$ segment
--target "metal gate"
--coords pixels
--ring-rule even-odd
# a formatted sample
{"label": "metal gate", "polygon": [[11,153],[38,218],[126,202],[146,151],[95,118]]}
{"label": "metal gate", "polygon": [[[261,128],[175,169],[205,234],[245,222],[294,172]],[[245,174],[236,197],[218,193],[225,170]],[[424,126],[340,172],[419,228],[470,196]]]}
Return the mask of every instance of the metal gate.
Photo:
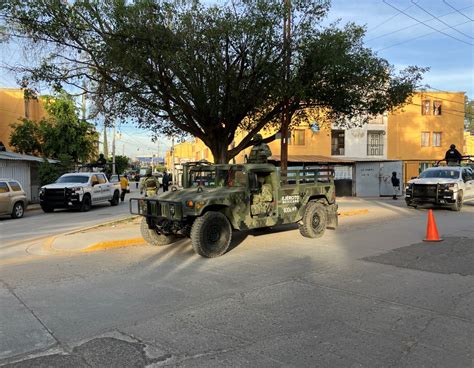
{"label": "metal gate", "polygon": [[400,180],[400,190],[399,194],[402,194],[403,188],[403,168],[402,161],[395,161],[391,162],[380,162],[380,196],[389,196],[393,195],[393,187],[391,181],[392,173],[395,172],[397,173],[397,176]]}
{"label": "metal gate", "polygon": [[368,197],[379,196],[380,190],[379,186],[380,166],[380,162],[358,162],[355,164],[356,170],[355,195],[359,197]]}

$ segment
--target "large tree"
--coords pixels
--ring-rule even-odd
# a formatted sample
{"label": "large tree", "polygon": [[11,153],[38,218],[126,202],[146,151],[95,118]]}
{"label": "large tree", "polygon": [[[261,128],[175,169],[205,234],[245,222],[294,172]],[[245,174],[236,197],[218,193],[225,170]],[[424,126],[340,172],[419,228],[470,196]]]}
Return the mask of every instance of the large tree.
{"label": "large tree", "polygon": [[[421,77],[422,69],[410,67],[397,74],[389,63],[363,45],[364,28],[351,24],[341,26],[334,24],[325,28],[320,25],[329,10],[329,0],[293,0],[291,6],[291,42],[283,45],[283,20],[287,11],[280,0],[233,0],[215,5],[204,5],[197,1],[136,0],[132,2],[111,0],[98,1],[86,0],[67,2],[51,0],[7,0],[6,17],[13,30],[31,38],[46,53],[37,66],[17,69],[33,81],[47,81],[56,86],[67,84],[83,89],[82,79],[88,79],[88,93],[94,93],[104,106],[110,98],[116,111],[129,118],[134,118],[139,126],[165,134],[183,132],[198,137],[208,146],[217,162],[226,162],[252,143],[252,137],[263,128],[271,124],[278,125],[284,108],[297,121],[310,108],[317,109],[334,121],[348,121],[355,116],[372,116],[403,104],[413,91]],[[232,146],[237,128],[245,129],[249,134],[240,142]],[[291,61],[288,71],[285,61],[290,53]]]}

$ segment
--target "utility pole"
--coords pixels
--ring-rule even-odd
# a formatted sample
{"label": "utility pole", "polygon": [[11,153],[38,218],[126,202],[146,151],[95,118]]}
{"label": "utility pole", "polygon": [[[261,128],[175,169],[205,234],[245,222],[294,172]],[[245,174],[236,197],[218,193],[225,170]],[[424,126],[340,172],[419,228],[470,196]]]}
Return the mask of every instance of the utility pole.
{"label": "utility pole", "polygon": [[112,174],[114,175],[116,174],[115,159],[116,143],[115,145],[116,137],[116,130],[115,121],[113,124],[113,130],[112,149]]}
{"label": "utility pole", "polygon": [[103,153],[105,158],[108,159],[108,149],[107,132],[107,119],[104,123],[103,141]]}
{"label": "utility pole", "polygon": [[175,176],[175,160],[174,143],[174,136],[172,136],[171,155],[171,167],[172,179],[171,183],[172,185],[174,184]]}
{"label": "utility pole", "polygon": [[289,127],[291,119],[289,112],[289,102],[288,89],[290,78],[291,52],[291,0],[283,0],[284,11],[283,34],[284,60],[285,66],[285,77],[284,81],[285,85],[285,90],[284,105],[282,117],[281,128],[280,166],[281,171],[286,171],[288,166],[288,143]]}

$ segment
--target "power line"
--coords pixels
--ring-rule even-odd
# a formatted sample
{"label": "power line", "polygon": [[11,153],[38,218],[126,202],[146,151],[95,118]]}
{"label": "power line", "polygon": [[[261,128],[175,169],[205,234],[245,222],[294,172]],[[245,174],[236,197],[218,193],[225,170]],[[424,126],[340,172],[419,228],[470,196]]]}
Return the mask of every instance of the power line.
{"label": "power line", "polygon": [[[400,13],[396,13],[385,20],[381,22],[367,32],[372,32],[396,17],[400,15]],[[404,9],[404,11],[405,11],[413,7],[413,5],[411,5]]]}
{"label": "power line", "polygon": [[[385,33],[376,37],[371,38],[365,41],[368,42],[384,37],[403,31],[417,26],[420,24],[416,23],[405,27],[403,27],[397,30]],[[440,18],[456,13],[456,11],[452,11],[450,12],[440,16]],[[474,5],[470,5],[461,9],[462,10],[469,9],[467,8],[472,8]],[[431,18],[424,21],[429,21],[434,20],[434,18]]]}
{"label": "power line", "polygon": [[[418,39],[423,38],[430,35],[437,33],[439,31],[433,31],[435,32],[430,32],[416,37],[410,38],[404,41],[399,42],[385,47],[375,50],[377,51],[382,51],[396,46],[410,42]],[[456,26],[465,25],[463,24],[470,23],[470,21],[466,21],[455,25]],[[449,29],[448,27],[442,29],[443,31]]]}
{"label": "power line", "polygon": [[425,22],[418,19],[408,14],[402,10],[396,7],[391,4],[386,0],[382,0],[384,3],[400,12],[401,13],[410,18],[421,24],[422,24],[431,29],[435,31],[451,38],[458,41],[471,46],[474,46],[474,44],[471,43],[458,38],[453,36],[434,27],[433,27]]}
{"label": "power line", "polygon": [[448,1],[444,0],[443,1],[444,3],[451,8],[456,12],[463,16],[471,21],[474,21],[474,19],[469,17],[460,11],[461,10],[465,10],[463,9],[458,9],[451,5]]}
{"label": "power line", "polygon": [[410,1],[415,5],[415,6],[421,10],[434,18],[441,23],[445,25],[449,28],[468,38],[473,39],[473,37],[455,28],[446,22],[442,20],[441,19],[422,7],[417,3],[413,0]]}

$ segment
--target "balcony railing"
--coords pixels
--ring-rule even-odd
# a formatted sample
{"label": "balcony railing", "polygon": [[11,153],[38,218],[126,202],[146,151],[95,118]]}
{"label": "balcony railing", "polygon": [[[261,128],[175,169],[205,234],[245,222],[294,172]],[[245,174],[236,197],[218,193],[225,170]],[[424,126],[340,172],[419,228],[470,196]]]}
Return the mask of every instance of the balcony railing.
{"label": "balcony railing", "polygon": [[368,144],[367,147],[367,155],[370,156],[383,156],[384,152],[384,146],[383,144],[379,145],[373,144]]}

